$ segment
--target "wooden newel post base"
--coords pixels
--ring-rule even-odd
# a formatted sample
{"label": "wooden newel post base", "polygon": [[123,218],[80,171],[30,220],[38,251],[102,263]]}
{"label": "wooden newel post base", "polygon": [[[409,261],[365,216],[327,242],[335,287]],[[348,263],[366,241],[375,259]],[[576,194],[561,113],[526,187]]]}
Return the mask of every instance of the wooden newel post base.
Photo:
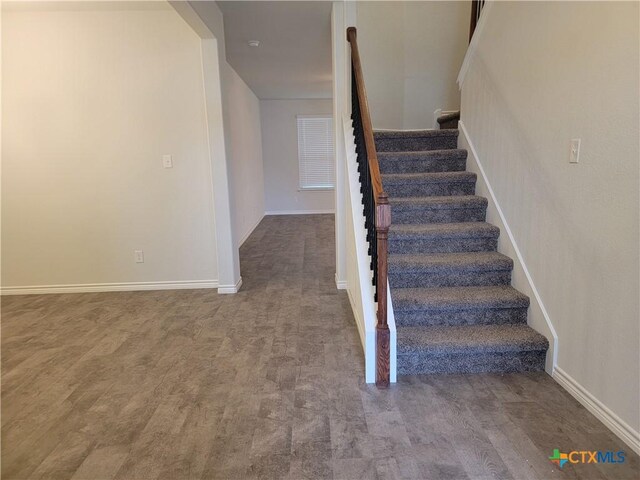
{"label": "wooden newel post base", "polygon": [[388,232],[391,221],[390,212],[387,195],[383,192],[376,199],[376,224],[377,256],[377,270],[378,276],[376,285],[377,299],[376,351],[376,386],[385,388],[389,386],[390,380],[390,333],[387,320],[388,309],[387,300],[388,251]]}
{"label": "wooden newel post base", "polygon": [[376,387],[388,388],[390,381],[390,332],[388,326],[376,326]]}

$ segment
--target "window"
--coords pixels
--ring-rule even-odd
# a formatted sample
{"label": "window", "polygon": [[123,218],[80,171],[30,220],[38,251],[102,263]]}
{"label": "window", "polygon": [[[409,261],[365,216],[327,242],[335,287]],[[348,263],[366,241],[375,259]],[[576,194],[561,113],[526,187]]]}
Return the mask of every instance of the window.
{"label": "window", "polygon": [[332,117],[324,115],[298,115],[297,119],[299,172],[299,186],[301,190],[314,190],[333,189],[335,184],[334,175],[334,149]]}

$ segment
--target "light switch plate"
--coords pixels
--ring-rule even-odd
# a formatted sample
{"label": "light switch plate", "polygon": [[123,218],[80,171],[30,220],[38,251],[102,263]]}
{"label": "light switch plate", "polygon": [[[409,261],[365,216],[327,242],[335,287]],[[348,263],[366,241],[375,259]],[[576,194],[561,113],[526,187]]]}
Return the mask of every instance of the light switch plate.
{"label": "light switch plate", "polygon": [[138,263],[144,263],[144,254],[143,250],[135,250],[134,253],[135,262]]}
{"label": "light switch plate", "polygon": [[163,155],[162,159],[164,168],[171,168],[173,167],[172,156],[173,155]]}

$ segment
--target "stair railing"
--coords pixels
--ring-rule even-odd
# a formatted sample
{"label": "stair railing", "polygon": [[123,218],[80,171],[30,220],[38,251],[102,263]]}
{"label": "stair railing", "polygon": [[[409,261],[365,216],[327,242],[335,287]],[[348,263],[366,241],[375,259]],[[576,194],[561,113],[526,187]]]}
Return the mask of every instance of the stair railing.
{"label": "stair railing", "polygon": [[390,207],[387,195],[383,189],[376,149],[357,42],[357,32],[355,27],[348,27],[347,32],[347,39],[351,45],[351,58],[352,80],[351,90],[352,104],[352,117],[359,174],[364,210],[366,235],[371,261],[371,267],[375,289],[375,300],[377,304],[376,343],[376,385],[380,387],[388,387],[390,377],[390,333],[387,321],[387,284],[388,262],[388,232],[391,221]]}
{"label": "stair railing", "polygon": [[475,29],[480,17],[483,8],[486,0],[472,0],[471,14],[470,25],[469,42],[471,42]]}

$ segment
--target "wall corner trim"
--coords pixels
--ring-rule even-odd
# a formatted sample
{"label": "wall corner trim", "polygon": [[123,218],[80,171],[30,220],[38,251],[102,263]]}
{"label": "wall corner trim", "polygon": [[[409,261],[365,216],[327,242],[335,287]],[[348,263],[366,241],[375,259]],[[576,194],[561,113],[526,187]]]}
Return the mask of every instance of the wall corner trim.
{"label": "wall corner trim", "polygon": [[243,281],[241,276],[235,285],[219,285],[218,288],[218,294],[233,294],[238,293],[242,285]]}
{"label": "wall corner trim", "polygon": [[464,59],[457,78],[457,82],[460,89],[461,89],[467,72],[472,62],[486,23],[494,4],[494,0],[487,0],[484,5],[479,19],[477,24],[471,41],[466,52]]}
{"label": "wall corner trim", "polygon": [[342,290],[344,290],[348,288],[347,280],[342,280],[338,278],[338,274],[336,272],[335,277],[335,281],[337,289]]}
{"label": "wall corner trim", "polygon": [[558,353],[558,338],[557,333],[532,278],[513,234],[492,187],[473,143],[463,121],[459,120],[459,130],[463,135],[468,146],[471,154],[480,172],[489,194],[507,234],[521,268],[525,275],[526,279],[545,320],[553,339],[553,346],[552,371],[556,369]]}
{"label": "wall corner trim", "polygon": [[611,431],[629,446],[636,453],[640,455],[640,432],[636,431],[601,402],[572,377],[556,365],[552,377],[579,402],[589,411],[608,427]]}

